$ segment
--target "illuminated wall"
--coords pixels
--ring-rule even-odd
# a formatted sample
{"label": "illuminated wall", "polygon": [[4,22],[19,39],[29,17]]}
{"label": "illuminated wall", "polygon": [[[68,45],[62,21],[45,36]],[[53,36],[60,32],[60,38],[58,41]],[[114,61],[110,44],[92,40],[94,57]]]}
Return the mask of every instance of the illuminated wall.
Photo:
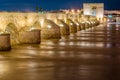
{"label": "illuminated wall", "polygon": [[84,3],[83,6],[84,10],[83,8],[84,12],[84,15],[89,15],[96,16],[98,20],[102,21],[102,20],[104,16],[104,4],[102,3]]}

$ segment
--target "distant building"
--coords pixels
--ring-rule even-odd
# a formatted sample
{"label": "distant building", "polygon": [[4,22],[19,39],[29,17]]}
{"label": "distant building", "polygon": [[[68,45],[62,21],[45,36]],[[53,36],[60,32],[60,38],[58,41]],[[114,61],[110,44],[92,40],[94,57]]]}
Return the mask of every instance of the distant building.
{"label": "distant building", "polygon": [[104,13],[106,15],[110,15],[108,14],[115,15],[120,15],[120,10],[105,10]]}
{"label": "distant building", "polygon": [[96,16],[98,20],[102,21],[102,20],[104,16],[104,3],[84,3],[83,6],[84,15],[89,15]]}

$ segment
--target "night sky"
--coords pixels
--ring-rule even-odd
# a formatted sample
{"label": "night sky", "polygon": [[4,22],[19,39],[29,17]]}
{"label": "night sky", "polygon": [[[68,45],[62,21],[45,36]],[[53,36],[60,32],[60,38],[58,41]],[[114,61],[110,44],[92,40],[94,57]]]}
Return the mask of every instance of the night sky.
{"label": "night sky", "polygon": [[120,0],[0,0],[0,10],[3,11],[35,11],[36,5],[38,5],[38,6],[43,8],[45,10],[55,10],[64,9],[68,9],[77,8],[75,9],[79,8],[82,8],[82,4],[85,3],[93,2],[98,3],[104,3],[105,5],[105,9],[108,10],[112,10],[117,9],[115,10],[120,10]]}

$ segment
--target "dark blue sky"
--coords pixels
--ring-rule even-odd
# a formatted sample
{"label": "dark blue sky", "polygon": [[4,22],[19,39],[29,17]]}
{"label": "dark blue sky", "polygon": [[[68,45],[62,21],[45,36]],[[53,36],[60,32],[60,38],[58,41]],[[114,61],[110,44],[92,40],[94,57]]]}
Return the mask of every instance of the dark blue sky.
{"label": "dark blue sky", "polygon": [[51,10],[65,9],[76,8],[81,8],[83,3],[87,3],[91,2],[100,3],[98,2],[106,4],[105,5],[105,9],[110,10],[111,10],[115,9],[120,10],[120,0],[0,0],[0,10],[7,11],[7,10],[11,10],[11,11],[13,10],[20,11],[18,10],[23,11],[34,11],[36,6],[37,5],[38,5],[44,9]]}

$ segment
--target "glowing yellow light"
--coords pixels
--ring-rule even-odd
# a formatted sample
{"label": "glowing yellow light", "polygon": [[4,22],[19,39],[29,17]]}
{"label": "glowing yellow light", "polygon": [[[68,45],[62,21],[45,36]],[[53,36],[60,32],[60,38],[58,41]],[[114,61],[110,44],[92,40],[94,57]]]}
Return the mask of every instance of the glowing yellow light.
{"label": "glowing yellow light", "polygon": [[75,11],[76,10],[72,9],[71,12],[74,13]]}
{"label": "glowing yellow light", "polygon": [[47,51],[47,55],[48,57],[52,57],[54,53],[54,51]]}
{"label": "glowing yellow light", "polygon": [[57,23],[57,19],[55,19],[54,22]]}
{"label": "glowing yellow light", "polygon": [[104,44],[102,43],[97,43],[96,46],[99,47],[104,47]]}
{"label": "glowing yellow light", "polygon": [[64,19],[65,23],[67,22],[66,18],[65,21]]}
{"label": "glowing yellow light", "polygon": [[92,24],[88,21],[85,21],[89,24]]}
{"label": "glowing yellow light", "polygon": [[80,10],[77,10],[77,13],[80,13]]}
{"label": "glowing yellow light", "polygon": [[61,42],[58,44],[63,46],[67,44],[64,42]]}
{"label": "glowing yellow light", "polygon": [[86,22],[81,22],[84,23]]}
{"label": "glowing yellow light", "polygon": [[61,24],[59,26],[63,27],[65,25]]}
{"label": "glowing yellow light", "polygon": [[30,29],[30,30],[34,30],[36,28],[33,27],[31,28]]}
{"label": "glowing yellow light", "polygon": [[44,23],[44,19],[40,20],[41,27],[43,27]]}
{"label": "glowing yellow light", "polygon": [[75,23],[78,25],[79,27],[79,23]]}
{"label": "glowing yellow light", "polygon": [[8,71],[9,73],[9,66],[6,64],[2,62],[0,64],[0,76],[2,76],[6,74]]}
{"label": "glowing yellow light", "polygon": [[70,23],[70,25],[73,25],[73,23]]}
{"label": "glowing yellow light", "polygon": [[53,26],[49,25],[48,24],[48,28],[51,28]]}
{"label": "glowing yellow light", "polygon": [[69,12],[69,10],[64,11],[66,12],[67,15]]}
{"label": "glowing yellow light", "polygon": [[74,42],[69,42],[69,45],[74,45]]}
{"label": "glowing yellow light", "polygon": [[5,32],[0,32],[0,34],[3,34]]}

